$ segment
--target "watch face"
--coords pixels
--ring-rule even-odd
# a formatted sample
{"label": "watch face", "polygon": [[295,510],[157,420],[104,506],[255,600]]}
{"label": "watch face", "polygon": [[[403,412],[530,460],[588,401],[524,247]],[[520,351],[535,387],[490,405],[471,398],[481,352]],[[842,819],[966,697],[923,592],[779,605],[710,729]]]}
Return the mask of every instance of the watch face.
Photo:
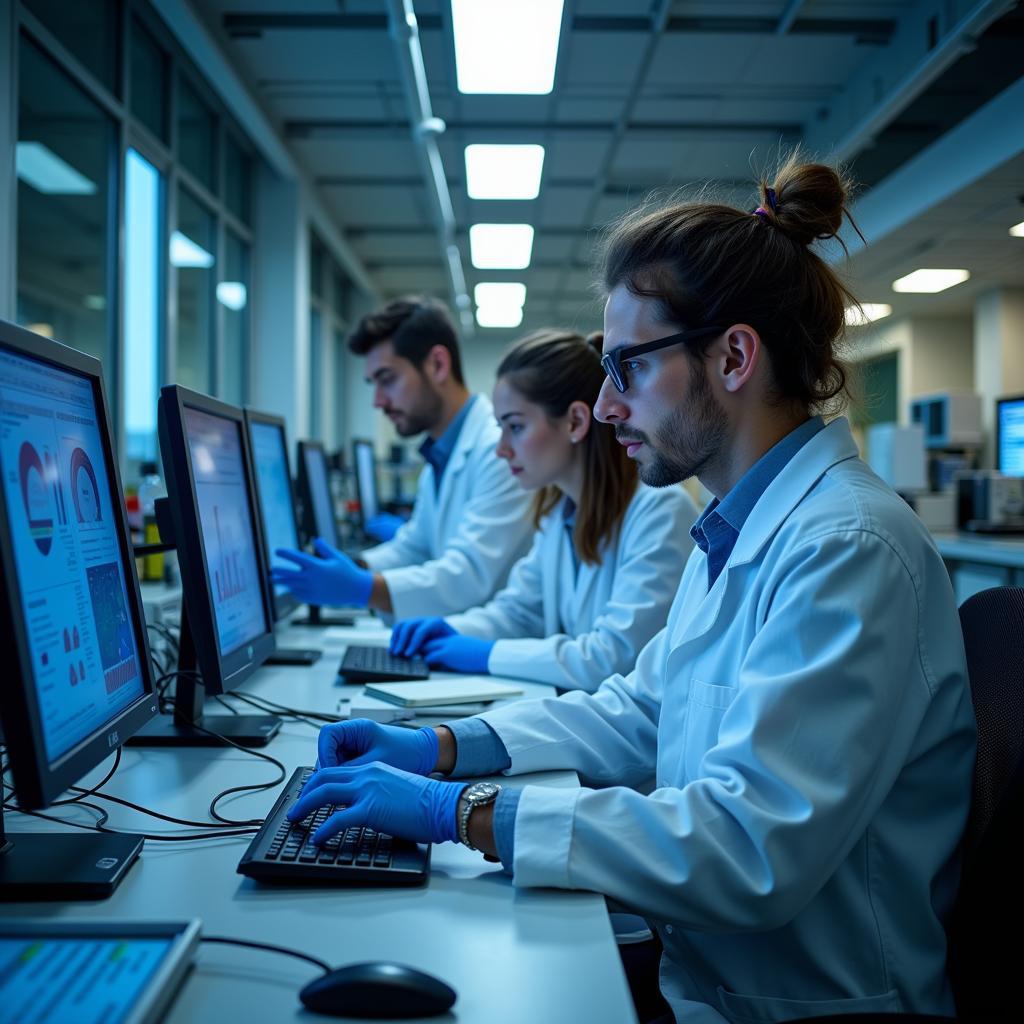
{"label": "watch face", "polygon": [[482,802],[494,798],[498,793],[500,788],[497,784],[491,783],[478,783],[473,785],[467,793],[467,796],[474,802]]}

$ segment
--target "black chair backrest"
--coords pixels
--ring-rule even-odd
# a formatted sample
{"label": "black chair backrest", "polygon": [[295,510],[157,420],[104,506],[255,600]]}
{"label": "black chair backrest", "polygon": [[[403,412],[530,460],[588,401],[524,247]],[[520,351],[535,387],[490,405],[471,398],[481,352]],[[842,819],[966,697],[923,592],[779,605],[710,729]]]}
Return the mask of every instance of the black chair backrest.
{"label": "black chair backrest", "polygon": [[1024,588],[999,587],[984,591],[965,601],[960,610],[973,703],[978,727],[978,747],[970,815],[964,839],[964,864],[957,905],[950,928],[950,972],[959,1014],[963,1019],[980,1019],[1010,1011],[1019,1001],[1019,931],[1022,921],[1022,854],[1024,846],[1017,837],[1024,811]]}

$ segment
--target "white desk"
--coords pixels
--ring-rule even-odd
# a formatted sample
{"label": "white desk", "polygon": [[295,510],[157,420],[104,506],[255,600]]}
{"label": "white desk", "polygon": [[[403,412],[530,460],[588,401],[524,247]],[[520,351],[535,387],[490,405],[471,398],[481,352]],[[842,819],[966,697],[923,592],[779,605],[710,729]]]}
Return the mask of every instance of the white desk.
{"label": "white desk", "polygon": [[[410,889],[337,889],[260,886],[234,872],[248,837],[188,843],[146,843],[142,856],[111,899],[97,903],[0,905],[0,915],[11,918],[174,920],[200,917],[204,933],[278,943],[321,957],[333,965],[388,958],[434,973],[454,987],[459,997],[448,1019],[466,1022],[631,1022],[636,1020],[602,897],[588,893],[516,890],[501,868],[454,844],[435,845],[427,886]],[[167,1019],[171,1022],[261,1022],[317,1019],[302,1009],[297,993],[317,972],[299,961],[260,951],[202,945],[196,967],[177,996]],[[126,748],[118,772],[105,791],[178,816],[205,821],[210,798],[228,786],[274,777],[275,767],[235,750]],[[312,668],[264,668],[241,688],[294,707],[334,712],[339,698],[357,690],[337,684],[334,674],[344,646],[338,633],[292,626],[280,640],[288,645],[325,646],[325,656]],[[286,723],[266,750],[289,769],[315,760],[315,731],[303,723]],[[240,819],[265,815],[278,793],[276,789],[221,802],[220,813]],[[109,803],[111,828],[152,832],[173,831],[170,826]],[[39,819],[8,814],[9,831],[58,829]],[[573,773],[554,772],[530,777],[531,784],[577,786]],[[552,687],[523,683],[530,696],[552,693]],[[89,821],[86,810],[58,809]],[[83,783],[99,781],[110,762]]]}
{"label": "white desk", "polygon": [[961,532],[957,533],[934,533],[933,537],[952,579],[958,605],[979,591],[1000,586],[1024,586],[1024,537],[986,536]]}

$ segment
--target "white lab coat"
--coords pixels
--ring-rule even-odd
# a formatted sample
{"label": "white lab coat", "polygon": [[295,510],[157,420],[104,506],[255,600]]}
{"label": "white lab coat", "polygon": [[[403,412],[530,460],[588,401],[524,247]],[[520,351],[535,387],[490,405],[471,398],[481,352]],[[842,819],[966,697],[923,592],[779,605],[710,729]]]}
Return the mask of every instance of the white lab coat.
{"label": "white lab coat", "polygon": [[533,531],[529,510],[530,497],[521,490],[506,464],[494,454],[500,435],[489,399],[479,394],[467,414],[437,491],[433,467],[426,465],[420,473],[413,514],[391,540],[363,552],[361,556],[370,570],[381,572],[389,588],[395,619],[459,612],[487,601],[506,581],[511,566],[527,551]]}
{"label": "white lab coat", "polygon": [[[720,577],[708,593],[705,555],[693,551],[665,629],[643,650],[633,674],[608,678],[596,693],[529,702],[485,715],[511,754],[511,773],[570,767],[598,789],[524,788],[514,823],[515,884],[596,890],[631,906],[657,924],[665,947],[660,984],[679,1021],[695,1024],[777,1021],[828,1013],[885,1012],[951,1013],[953,1006],[945,974],[945,928],[959,874],[956,851],[968,811],[976,734],[957,610],[946,569],[922,525],[903,502],[860,461],[846,421],[841,418],[810,439],[767,489],[753,510]],[[627,788],[655,771],[657,788],[646,796]]]}
{"label": "white lab coat", "polygon": [[693,502],[681,487],[651,488],[640,484],[636,490],[614,539],[604,546],[599,565],[575,564],[561,502],[543,519],[530,552],[512,569],[507,586],[490,603],[446,620],[461,634],[496,640],[487,664],[492,674],[538,681],[569,689],[592,691],[610,674],[630,672],[642,647],[664,626],[693,542],[688,532],[698,514]]}

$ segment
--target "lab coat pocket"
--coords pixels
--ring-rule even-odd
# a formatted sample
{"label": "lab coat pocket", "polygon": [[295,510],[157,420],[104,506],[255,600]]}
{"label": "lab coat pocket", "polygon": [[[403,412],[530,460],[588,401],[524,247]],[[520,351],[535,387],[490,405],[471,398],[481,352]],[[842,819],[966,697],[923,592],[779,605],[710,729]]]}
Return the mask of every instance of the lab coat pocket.
{"label": "lab coat pocket", "polygon": [[707,751],[717,744],[720,725],[725,711],[735,698],[737,691],[735,687],[708,683],[694,678],[691,683],[687,701],[684,737],[684,753],[683,762],[687,783],[702,776],[701,763]]}
{"label": "lab coat pocket", "polygon": [[723,1014],[728,1020],[748,1024],[766,1024],[832,1015],[883,1013],[901,1013],[901,1007],[897,990],[892,990],[878,995],[844,999],[820,1000],[800,1000],[761,996],[740,995],[719,987],[718,994]]}

